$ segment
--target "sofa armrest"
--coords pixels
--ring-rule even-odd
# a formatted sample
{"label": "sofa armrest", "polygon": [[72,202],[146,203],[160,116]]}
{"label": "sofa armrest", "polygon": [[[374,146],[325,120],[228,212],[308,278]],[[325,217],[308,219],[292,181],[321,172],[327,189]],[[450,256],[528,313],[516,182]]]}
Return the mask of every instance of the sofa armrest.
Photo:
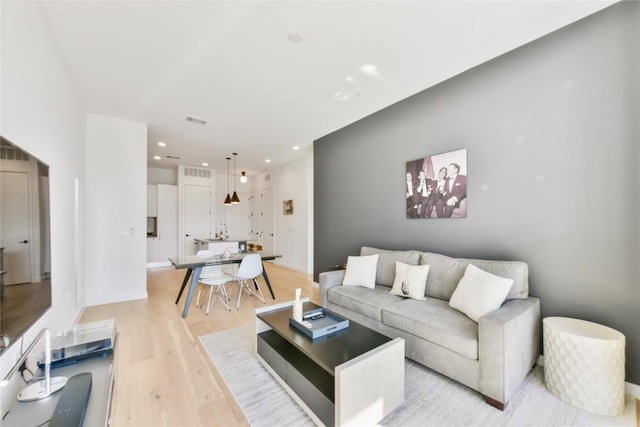
{"label": "sofa armrest", "polygon": [[324,272],[319,274],[319,289],[320,305],[323,307],[327,307],[328,302],[327,298],[327,294],[328,290],[334,287],[341,285],[345,274],[345,270],[337,270],[335,271]]}
{"label": "sofa armrest", "polygon": [[522,381],[536,362],[540,354],[540,302],[538,298],[530,297],[526,299],[517,299],[508,301],[498,309],[480,318],[478,329],[479,361],[480,366],[479,391],[487,398],[492,399],[505,405],[515,392]]}

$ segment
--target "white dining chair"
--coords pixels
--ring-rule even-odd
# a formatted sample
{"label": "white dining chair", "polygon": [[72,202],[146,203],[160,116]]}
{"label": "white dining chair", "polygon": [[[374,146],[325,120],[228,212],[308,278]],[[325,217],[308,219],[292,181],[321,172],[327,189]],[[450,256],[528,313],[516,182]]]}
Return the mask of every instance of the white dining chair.
{"label": "white dining chair", "polygon": [[227,274],[221,271],[219,276],[210,276],[206,278],[201,278],[199,282],[201,286],[199,290],[196,302],[196,306],[203,307],[200,303],[201,291],[203,286],[209,286],[209,294],[205,314],[208,315],[212,306],[216,299],[219,299],[229,312],[231,309],[228,303],[230,299],[226,290],[225,284],[233,280],[233,276]]}
{"label": "white dining chair", "polygon": [[[262,260],[260,254],[247,254],[242,260],[237,272],[233,278],[235,282],[237,282],[239,286],[237,309],[239,309],[243,292],[245,292],[252,296],[257,297],[263,304],[266,303],[257,280],[257,277],[261,275],[263,271]],[[249,283],[253,282],[257,291],[256,293],[249,284]]]}
{"label": "white dining chair", "polygon": [[[228,302],[230,299],[226,291],[225,284],[233,280],[234,275],[224,271],[220,265],[205,265],[203,268],[199,278],[199,287],[196,302],[196,307],[202,307],[201,300],[201,296],[203,288],[208,287],[208,294],[207,306],[205,312],[207,316],[216,298],[220,300],[227,309],[231,310]],[[200,250],[196,255],[200,258],[210,258],[214,256],[213,252],[206,250]]]}

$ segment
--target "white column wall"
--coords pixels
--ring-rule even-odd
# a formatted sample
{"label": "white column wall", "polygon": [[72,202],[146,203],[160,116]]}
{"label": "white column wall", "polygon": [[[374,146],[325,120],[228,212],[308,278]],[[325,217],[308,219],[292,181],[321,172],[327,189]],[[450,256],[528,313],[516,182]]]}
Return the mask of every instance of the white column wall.
{"label": "white column wall", "polygon": [[[50,166],[50,177],[52,308],[24,334],[23,348],[27,347],[45,325],[55,332],[68,329],[80,314],[85,302],[76,300],[77,289],[84,289],[81,267],[84,263],[84,211],[80,208],[77,229],[79,239],[75,239],[76,227],[74,202],[76,177],[83,184],[85,177],[85,122],[84,109],[77,93],[71,76],[59,52],[40,4],[35,2],[3,2],[0,8],[0,51],[1,57],[0,134]],[[10,386],[1,389],[0,412],[4,415],[22,382],[16,374]],[[21,345],[17,343],[0,357],[0,376],[4,377],[18,358]],[[76,249],[76,241],[81,244]],[[79,257],[74,257],[77,249]]]}
{"label": "white column wall", "polygon": [[86,261],[85,274],[87,283],[86,300],[88,306],[143,298],[147,298],[146,281],[146,189],[147,173],[146,168],[147,128],[146,124],[123,120],[92,114],[87,114],[87,145],[86,178],[87,182],[86,209],[87,220],[86,237]]}

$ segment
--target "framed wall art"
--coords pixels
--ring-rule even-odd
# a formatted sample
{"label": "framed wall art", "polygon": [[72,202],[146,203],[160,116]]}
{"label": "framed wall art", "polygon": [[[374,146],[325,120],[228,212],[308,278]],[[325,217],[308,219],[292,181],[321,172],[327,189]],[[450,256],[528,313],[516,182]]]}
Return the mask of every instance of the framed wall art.
{"label": "framed wall art", "polygon": [[293,201],[291,200],[287,200],[283,201],[283,214],[286,215],[292,215],[293,213]]}
{"label": "framed wall art", "polygon": [[426,219],[447,218],[466,218],[467,214],[467,156],[466,149],[458,150],[413,160],[406,163],[406,181],[405,185],[406,201],[406,212],[407,218],[414,219],[422,218]]}

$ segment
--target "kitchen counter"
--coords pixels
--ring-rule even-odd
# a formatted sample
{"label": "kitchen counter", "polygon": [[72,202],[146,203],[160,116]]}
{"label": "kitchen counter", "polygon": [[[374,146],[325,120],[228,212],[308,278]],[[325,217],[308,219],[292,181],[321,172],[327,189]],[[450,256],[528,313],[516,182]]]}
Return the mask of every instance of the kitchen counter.
{"label": "kitchen counter", "polygon": [[194,241],[198,243],[222,242],[236,242],[238,243],[245,242],[245,243],[251,239],[244,238],[243,240],[242,238],[238,239],[231,238],[227,239],[202,239],[194,238]]}
{"label": "kitchen counter", "polygon": [[197,250],[207,250],[212,251],[214,255],[221,254],[228,250],[235,252],[239,251],[242,252],[246,251],[247,247],[247,243],[248,239],[228,239],[224,240],[218,239],[202,239],[194,238],[194,241],[197,247]]}

